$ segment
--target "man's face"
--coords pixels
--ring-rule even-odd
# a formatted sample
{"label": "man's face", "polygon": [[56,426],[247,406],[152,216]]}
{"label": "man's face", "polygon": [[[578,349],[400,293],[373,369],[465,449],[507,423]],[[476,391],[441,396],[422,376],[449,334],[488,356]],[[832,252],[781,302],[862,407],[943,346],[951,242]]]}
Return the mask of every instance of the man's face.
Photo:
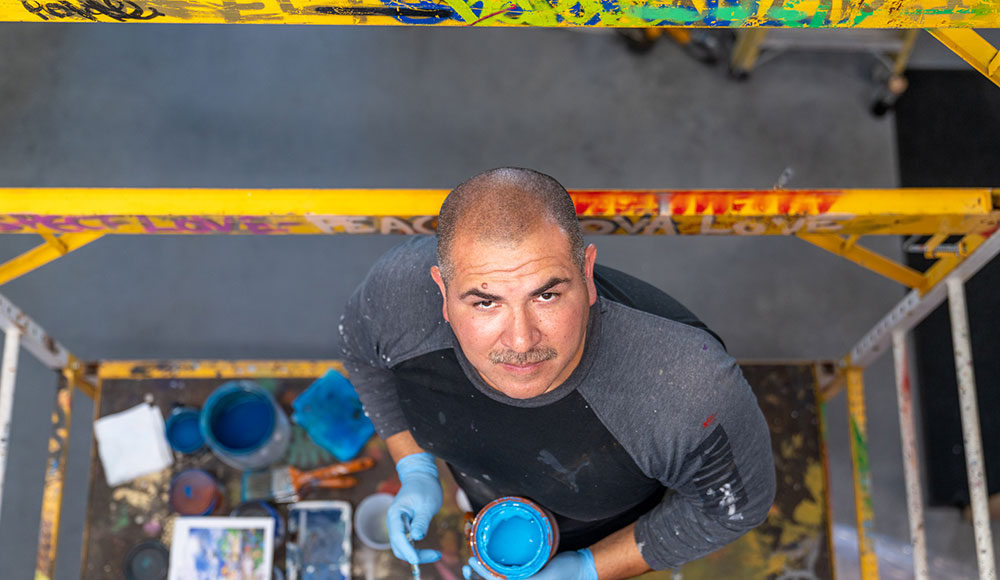
{"label": "man's face", "polygon": [[489,385],[512,398],[525,399],[540,395],[557,387],[569,377],[582,356],[589,308],[597,299],[592,277],[596,250],[592,244],[585,250],[585,273],[571,260],[569,239],[556,225],[543,224],[516,246],[478,242],[470,235],[458,234],[452,247],[453,278],[446,289],[437,266],[430,270],[444,297],[443,314],[451,325],[465,355]]}

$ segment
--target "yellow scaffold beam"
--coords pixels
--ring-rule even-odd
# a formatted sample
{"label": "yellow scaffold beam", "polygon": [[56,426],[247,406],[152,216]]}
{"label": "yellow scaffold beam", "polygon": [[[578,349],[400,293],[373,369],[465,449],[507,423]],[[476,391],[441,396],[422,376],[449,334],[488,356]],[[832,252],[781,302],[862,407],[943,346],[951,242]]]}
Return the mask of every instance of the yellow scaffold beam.
{"label": "yellow scaffold beam", "polygon": [[346,370],[340,360],[212,360],[107,360],[98,362],[97,373],[100,380],[119,379],[159,379],[163,378],[182,379],[225,378],[313,378],[322,376],[332,368],[347,376]]}
{"label": "yellow scaffold beam", "polygon": [[34,232],[42,235],[46,242],[0,265],[0,286],[43,265],[48,263],[103,236],[104,232],[65,233],[58,237],[54,236],[50,230],[41,230]]}
{"label": "yellow scaffold beam", "polygon": [[254,23],[287,24],[491,26],[594,27],[744,27],[908,28],[993,27],[1000,25],[1000,8],[994,0],[616,0],[553,0],[545,2],[522,0],[269,0],[254,2],[212,2],[208,0],[0,0],[0,21],[60,22]]}
{"label": "yellow scaffold beam", "polygon": [[[970,64],[978,71],[1000,87],[1000,51],[975,31],[967,29],[947,29],[943,28],[928,30],[931,34],[946,46]],[[1000,6],[999,1],[996,6]]]}
{"label": "yellow scaffold beam", "polygon": [[836,235],[812,235],[804,234],[798,236],[803,240],[842,257],[863,267],[911,288],[922,288],[925,283],[924,276],[918,271],[898,263],[869,249],[857,245],[857,237],[853,236],[846,239]]}
{"label": "yellow scaffold beam", "polygon": [[[448,190],[441,189],[245,190],[213,189],[0,189],[0,233],[123,234],[431,234],[435,232],[437,211]],[[570,190],[583,228],[587,234],[692,235],[791,235],[810,234],[880,235],[899,234],[915,235],[987,233],[1000,226],[1000,209],[991,189],[979,188],[920,189],[768,190]]]}

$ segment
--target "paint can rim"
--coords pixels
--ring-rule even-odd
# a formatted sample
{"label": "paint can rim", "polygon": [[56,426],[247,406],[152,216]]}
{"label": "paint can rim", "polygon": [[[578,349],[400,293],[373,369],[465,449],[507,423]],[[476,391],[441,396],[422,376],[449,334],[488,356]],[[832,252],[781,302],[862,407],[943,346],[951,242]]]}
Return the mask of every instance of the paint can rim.
{"label": "paint can rim", "polygon": [[[168,493],[168,503],[171,509],[177,513],[183,515],[205,516],[214,513],[221,503],[222,495],[218,480],[214,476],[203,469],[195,468],[190,468],[180,471],[171,481]],[[174,501],[174,491],[178,480],[182,477],[189,474],[200,474],[206,477],[205,483],[211,483],[214,487],[215,492],[205,511],[200,513],[185,513],[178,509]]]}
{"label": "paint can rim", "polygon": [[[254,381],[241,380],[226,382],[214,390],[204,404],[200,416],[200,429],[203,437],[213,450],[217,449],[227,454],[237,456],[253,454],[270,443],[276,429],[278,421],[276,414],[282,412],[272,394]],[[273,412],[268,416],[269,421],[265,432],[257,443],[251,447],[241,448],[233,448],[222,443],[215,435],[212,428],[213,415],[218,411],[217,407],[226,398],[242,392],[258,398],[267,403]]]}
{"label": "paint can rim", "polygon": [[[141,580],[166,579],[167,577],[169,562],[169,551],[164,544],[156,540],[146,540],[135,545],[130,548],[123,561],[123,570],[126,580]],[[154,576],[137,576],[130,565],[134,559],[142,553],[150,550],[155,552],[163,557],[163,563],[162,574],[158,574]]]}
{"label": "paint can rim", "polygon": [[[558,546],[558,530],[550,513],[532,500],[517,496],[506,496],[494,500],[482,508],[473,520],[469,532],[469,543],[472,554],[489,572],[501,578],[510,579],[527,578],[541,570],[551,557],[556,553]],[[510,566],[496,562],[487,554],[485,549],[479,549],[479,526],[490,517],[489,513],[492,509],[514,503],[541,525],[544,544],[550,546],[547,555],[541,545],[534,557],[526,564],[519,566]]]}

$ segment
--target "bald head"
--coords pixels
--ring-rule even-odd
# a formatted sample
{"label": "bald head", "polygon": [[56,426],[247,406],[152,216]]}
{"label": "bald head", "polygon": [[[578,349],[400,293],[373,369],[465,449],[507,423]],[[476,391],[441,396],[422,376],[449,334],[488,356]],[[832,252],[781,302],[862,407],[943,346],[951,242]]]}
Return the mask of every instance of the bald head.
{"label": "bald head", "polygon": [[541,227],[555,225],[567,236],[572,259],[583,271],[584,259],[584,242],[573,202],[565,188],[550,176],[530,169],[504,167],[483,172],[462,183],[449,194],[440,209],[437,228],[438,245],[437,250],[439,266],[445,283],[452,278],[454,268],[449,255],[457,237],[469,236],[472,241],[515,246]]}

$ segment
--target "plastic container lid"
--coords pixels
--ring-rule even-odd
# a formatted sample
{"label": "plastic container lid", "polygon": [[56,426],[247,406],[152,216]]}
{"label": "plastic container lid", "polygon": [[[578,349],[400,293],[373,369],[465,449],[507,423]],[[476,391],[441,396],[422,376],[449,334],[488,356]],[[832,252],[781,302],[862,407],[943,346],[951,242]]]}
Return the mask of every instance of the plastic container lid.
{"label": "plastic container lid", "polygon": [[173,510],[182,515],[189,515],[198,516],[211,514],[218,506],[220,498],[220,492],[217,481],[208,473],[199,469],[188,469],[178,474],[171,483],[169,494],[169,503]]}
{"label": "plastic container lid", "polygon": [[165,580],[168,574],[169,552],[163,544],[157,541],[146,541],[131,548],[125,558],[123,567],[126,580]]}

